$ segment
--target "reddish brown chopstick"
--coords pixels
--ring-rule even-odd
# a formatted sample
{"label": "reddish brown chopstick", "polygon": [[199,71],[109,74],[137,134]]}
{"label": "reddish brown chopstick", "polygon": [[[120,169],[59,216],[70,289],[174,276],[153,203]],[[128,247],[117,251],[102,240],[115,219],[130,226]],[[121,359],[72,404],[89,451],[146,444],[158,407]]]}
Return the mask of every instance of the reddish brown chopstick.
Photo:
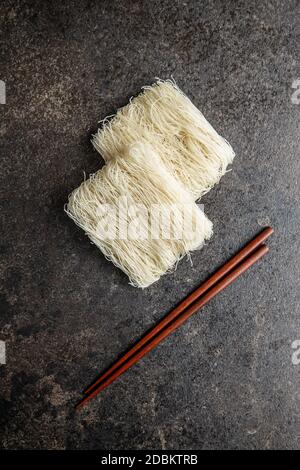
{"label": "reddish brown chopstick", "polygon": [[241,263],[221,280],[216,284],[205,294],[201,298],[196,301],[163,330],[159,332],[156,336],[126,362],[122,365],[97,387],[92,390],[90,394],[84,396],[82,400],[76,405],[76,409],[80,408],[115,380],[129,368],[150,351],[165,338],[187,320],[191,316],[204,306],[220,292],[226,288],[270,250],[266,245],[262,245],[245,260]]}
{"label": "reddish brown chopstick", "polygon": [[84,394],[88,393],[94,389],[96,385],[100,384],[102,382],[132,356],[145,344],[159,332],[163,329],[196,300],[211,288],[216,283],[235,267],[248,256],[273,233],[273,229],[271,227],[267,227],[260,233],[241,250],[212,275],[209,279],[200,286],[186,298],[156,325],[131,348],[93,383],[83,391]]}

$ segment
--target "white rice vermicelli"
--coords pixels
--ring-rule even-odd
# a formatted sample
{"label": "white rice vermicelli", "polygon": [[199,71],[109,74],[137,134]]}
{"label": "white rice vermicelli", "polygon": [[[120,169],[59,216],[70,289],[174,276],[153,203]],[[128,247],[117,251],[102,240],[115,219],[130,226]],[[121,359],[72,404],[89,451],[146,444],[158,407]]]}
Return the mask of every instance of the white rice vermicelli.
{"label": "white rice vermicelli", "polygon": [[[68,214],[84,231],[105,256],[128,275],[131,284],[138,287],[146,287],[156,281],[169,270],[173,268],[181,257],[198,248],[212,235],[212,224],[195,203],[192,196],[169,172],[153,147],[147,143],[141,143],[127,146],[122,153],[122,159],[117,153],[115,158],[109,158],[107,163],[103,168],[86,180],[70,194],[66,210]],[[109,208],[120,214],[120,201],[125,200],[130,210],[122,211],[122,226],[137,228],[137,231],[144,231],[144,239],[121,234],[120,221],[111,216],[107,217],[104,209]],[[153,206],[158,207],[169,208],[172,215],[170,219],[171,237],[165,239],[162,235],[165,231],[165,218],[158,215],[153,214]],[[177,238],[172,236],[182,226],[183,217],[192,220],[192,226],[182,231]],[[154,224],[160,236],[155,238],[148,231]],[[110,237],[102,236],[105,231],[109,225]],[[140,209],[144,217],[140,219],[136,217]]]}
{"label": "white rice vermicelli", "polygon": [[92,142],[106,162],[117,156],[122,158],[132,144],[144,142],[149,143],[170,172],[193,196],[194,200],[198,199],[215,185],[225,173],[228,166],[234,160],[234,152],[228,142],[219,135],[201,113],[172,81],[163,81],[159,80],[151,86],[144,88],[142,93],[132,100],[128,105],[119,109],[116,115],[111,119],[104,119],[102,127],[93,138]]}

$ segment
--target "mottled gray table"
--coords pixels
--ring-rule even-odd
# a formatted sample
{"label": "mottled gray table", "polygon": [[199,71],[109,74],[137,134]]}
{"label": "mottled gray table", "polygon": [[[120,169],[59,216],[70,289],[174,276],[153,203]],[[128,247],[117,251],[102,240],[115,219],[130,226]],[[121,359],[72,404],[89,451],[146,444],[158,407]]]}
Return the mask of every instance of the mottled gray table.
{"label": "mottled gray table", "polygon": [[[0,435],[1,448],[102,449],[300,448],[300,365],[292,365],[292,342],[300,338],[299,139],[300,106],[293,102],[293,82],[300,78],[300,1],[84,1],[49,2],[1,1],[1,78],[6,84],[6,105],[0,105],[1,121],[1,291],[0,340],[6,343],[6,365],[1,365]],[[176,272],[144,291],[130,287],[124,274],[111,265],[62,211],[69,192],[81,182],[84,172],[94,172],[101,164],[89,141],[98,121],[121,106],[145,84],[151,84],[155,76],[166,78],[172,76],[234,148],[237,156],[231,172],[222,179],[221,184],[203,198],[206,212],[214,224],[214,238],[202,251],[194,255],[192,268],[187,260],[181,261]],[[267,223],[277,230],[270,243],[270,255],[221,295],[79,414],[72,408],[82,388],[115,357]]]}

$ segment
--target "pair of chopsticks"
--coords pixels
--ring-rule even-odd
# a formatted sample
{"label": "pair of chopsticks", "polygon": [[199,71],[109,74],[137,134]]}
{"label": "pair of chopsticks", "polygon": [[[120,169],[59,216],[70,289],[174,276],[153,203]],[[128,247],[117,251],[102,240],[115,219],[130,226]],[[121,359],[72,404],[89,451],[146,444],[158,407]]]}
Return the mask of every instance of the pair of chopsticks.
{"label": "pair of chopsticks", "polygon": [[85,404],[113,382],[128,369],[149,352],[165,338],[187,320],[191,316],[204,306],[220,292],[231,284],[269,251],[268,247],[262,243],[273,233],[272,227],[267,227],[242,249],[220,268],[206,281],[201,285],[168,314],[143,337],[127,352],[119,359],[91,385],[84,390],[84,397],[76,404],[76,409],[82,408]]}

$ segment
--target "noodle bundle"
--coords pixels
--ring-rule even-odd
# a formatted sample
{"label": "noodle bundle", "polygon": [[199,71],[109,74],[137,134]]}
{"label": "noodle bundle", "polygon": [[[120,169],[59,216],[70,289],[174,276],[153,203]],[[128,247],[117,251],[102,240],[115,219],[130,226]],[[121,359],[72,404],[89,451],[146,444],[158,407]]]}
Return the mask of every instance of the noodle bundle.
{"label": "noodle bundle", "polygon": [[[225,173],[228,166],[234,160],[234,153],[228,142],[219,135],[201,113],[176,85],[173,81],[158,81],[151,86],[145,87],[142,93],[130,101],[128,105],[119,109],[117,113],[111,120],[105,119],[102,127],[93,138],[92,142],[94,146],[106,162],[118,155],[121,159],[127,147],[139,142],[149,142],[169,171],[192,195],[194,199],[198,199],[215,185]],[[149,155],[144,156],[149,159]]]}
{"label": "noodle bundle", "polygon": [[165,273],[176,266],[177,261],[191,251],[199,248],[212,236],[212,224],[197,205],[189,193],[168,171],[162,161],[149,143],[139,143],[123,149],[122,158],[118,156],[111,158],[105,166],[86,180],[70,195],[66,210],[68,214],[85,232],[106,257],[127,274],[132,285],[144,288],[156,281]]}

